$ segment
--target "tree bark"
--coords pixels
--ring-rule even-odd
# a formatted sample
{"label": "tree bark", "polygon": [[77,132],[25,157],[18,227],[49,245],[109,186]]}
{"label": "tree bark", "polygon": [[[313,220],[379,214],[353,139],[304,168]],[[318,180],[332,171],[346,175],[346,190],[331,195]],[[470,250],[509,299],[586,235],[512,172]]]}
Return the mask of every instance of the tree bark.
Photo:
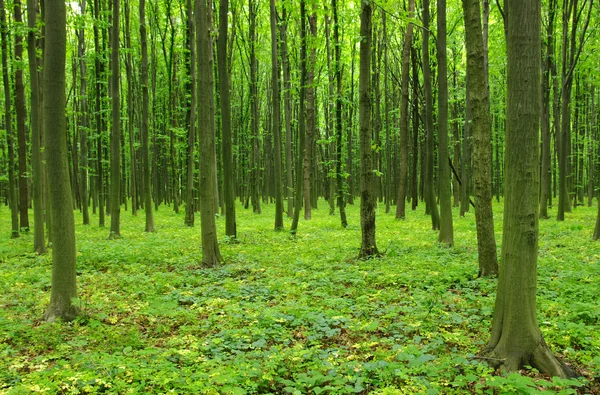
{"label": "tree bark", "polygon": [[[342,99],[343,101],[342,80],[341,47],[339,28],[338,6],[337,0],[332,0],[332,4],[334,24],[335,65],[335,75],[337,86],[335,106],[336,149],[336,170],[337,192],[337,205],[339,209],[341,225],[345,228],[348,226],[345,209],[345,201],[344,178],[342,174],[342,140],[343,136],[342,125]],[[348,141],[349,146],[352,141]]]}
{"label": "tree bark", "polygon": [[306,128],[305,145],[304,168],[304,219],[309,221],[312,217],[311,185],[313,181],[311,174],[313,165],[312,161],[313,157],[313,141],[316,127],[315,104],[315,99],[314,78],[316,63],[316,44],[315,42],[317,33],[316,16],[315,11],[308,17],[311,37],[310,41],[310,51],[307,71],[306,82],[307,87],[306,90]]}
{"label": "tree bark", "polygon": [[432,229],[435,230],[440,229],[440,221],[436,198],[436,192],[434,184],[434,145],[433,104],[431,80],[431,67],[429,61],[429,0],[423,0],[423,18],[424,30],[422,34],[423,42],[422,50],[423,56],[423,75],[425,99],[425,116],[426,138],[426,167],[425,182],[426,212],[431,213]]}
{"label": "tree bark", "polygon": [[361,219],[362,241],[359,258],[367,258],[378,254],[375,237],[376,236],[375,217],[376,196],[374,180],[374,165],[373,160],[371,116],[371,53],[372,31],[372,6],[370,0],[361,0],[360,51],[359,101],[360,137],[360,173],[361,195],[360,207]]}
{"label": "tree bark", "polygon": [[509,1],[507,11],[508,16],[507,49],[508,60],[507,75],[507,119],[505,203],[502,254],[502,266],[499,279],[490,340],[484,352],[486,356],[493,358],[503,371],[515,371],[528,364],[543,373],[562,377],[573,376],[573,372],[554,357],[545,342],[537,322],[536,309],[537,257],[538,252],[539,158],[540,95],[541,43],[540,36],[541,14],[541,3],[535,0]]}
{"label": "tree bark", "polygon": [[11,238],[17,238],[20,236],[19,221],[18,199],[17,190],[17,180],[15,172],[16,167],[15,158],[15,147],[14,134],[12,128],[11,105],[11,95],[9,78],[7,41],[8,39],[8,25],[6,19],[6,13],[4,0],[0,0],[0,15],[2,46],[2,68],[4,91],[5,99],[4,103],[5,109],[5,123],[7,139],[8,153],[9,202],[11,213]]}
{"label": "tree bark", "polygon": [[186,162],[187,160],[187,178],[185,222],[186,226],[194,226],[195,215],[194,190],[195,147],[196,141],[195,137],[196,133],[195,123],[196,119],[196,60],[195,39],[194,16],[192,0],[186,0],[187,25],[188,48],[190,52],[189,63],[189,74],[190,80],[189,87],[190,103],[188,125],[188,148]]}
{"label": "tree bark", "polygon": [[283,230],[283,206],[281,165],[282,160],[281,149],[281,129],[280,125],[281,113],[281,106],[278,55],[277,24],[277,11],[275,5],[275,0],[270,0],[271,36],[272,83],[273,104],[272,111],[272,132],[274,140],[274,175],[275,181],[274,185],[275,189],[275,223],[274,227],[276,231]]}
{"label": "tree bark", "polygon": [[119,57],[120,35],[120,0],[113,0],[111,46],[111,97],[112,111],[111,134],[110,164],[111,168],[110,193],[111,226],[109,239],[120,238],[120,213],[121,191],[121,171],[120,167],[121,145],[120,112],[120,91],[119,87],[120,75],[120,62]]}
{"label": "tree bark", "polygon": [[67,160],[67,151],[65,117],[66,100],[65,95],[66,31],[66,11],[65,2],[61,0],[47,0],[46,25],[44,75],[44,113],[45,131],[48,137],[46,145],[49,182],[50,212],[52,227],[52,282],[50,302],[45,314],[45,319],[50,322],[58,319],[69,321],[75,318],[79,313],[78,308],[71,302],[77,297],[76,284],[76,250],[74,216],[70,190]]}
{"label": "tree bark", "polygon": [[[409,150],[410,141],[409,130],[409,84],[410,62],[410,55],[412,43],[413,29],[412,23],[409,23],[406,28],[402,52],[401,98],[400,113],[400,156],[399,177],[398,192],[396,202],[396,219],[404,219],[406,215],[406,198],[408,186]],[[413,0],[409,0],[409,18],[413,17],[415,5]]]}
{"label": "tree bark", "polygon": [[285,126],[286,134],[286,181],[287,211],[288,217],[293,217],[294,194],[294,190],[292,168],[292,132],[291,121],[292,117],[291,100],[290,64],[287,43],[287,8],[283,4],[282,23],[280,28],[281,50],[282,65],[283,69]]}
{"label": "tree bark", "polygon": [[486,83],[483,40],[480,15],[479,0],[463,0],[463,5],[465,25],[465,38],[467,50],[467,71],[468,75],[467,88],[470,95],[468,103],[472,120],[471,125],[473,140],[473,168],[475,192],[475,209],[479,268],[479,276],[497,275],[498,271],[498,266],[492,207],[491,162],[492,158],[489,94]]}
{"label": "tree bark", "polygon": [[213,68],[212,21],[212,0],[195,0],[196,7],[195,20],[197,29],[196,36],[198,63],[198,75],[197,98],[199,103],[198,120],[198,128],[200,135],[200,153],[201,157],[200,174],[201,225],[202,243],[202,262],[204,266],[212,267],[221,263],[222,259],[217,240],[215,217],[216,211],[214,201],[215,197],[214,166],[215,145],[214,128],[214,117],[210,116],[214,109],[212,99],[214,92],[214,87],[212,78]]}
{"label": "tree bark", "polygon": [[438,175],[440,210],[440,229],[438,241],[449,246],[453,246],[453,227],[451,193],[451,182],[449,164],[448,119],[448,96],[447,73],[446,34],[446,0],[437,0],[437,25],[438,29],[437,48],[438,76],[438,153],[439,157],[438,164]]}

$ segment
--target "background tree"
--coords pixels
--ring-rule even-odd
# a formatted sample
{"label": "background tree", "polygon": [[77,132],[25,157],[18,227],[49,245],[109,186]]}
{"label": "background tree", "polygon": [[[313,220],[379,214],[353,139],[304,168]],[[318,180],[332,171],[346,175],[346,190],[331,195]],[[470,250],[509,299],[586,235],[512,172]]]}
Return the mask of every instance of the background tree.
{"label": "background tree", "polygon": [[277,11],[275,5],[275,0],[270,0],[271,35],[272,83],[273,96],[272,131],[274,138],[274,156],[275,164],[274,168],[275,186],[275,230],[283,230],[283,203],[282,188],[281,165],[282,156],[281,153],[281,130],[280,126],[281,110],[280,84],[279,80],[278,51],[277,26]]}
{"label": "background tree", "polygon": [[152,196],[150,178],[149,138],[148,131],[149,105],[148,68],[147,32],[145,14],[145,0],[140,0],[139,8],[140,24],[141,60],[141,84],[142,98],[141,131],[142,147],[143,185],[145,220],[145,232],[154,232],[154,221],[152,203]]}
{"label": "background tree", "polygon": [[481,14],[478,0],[463,0],[463,5],[465,25],[465,39],[467,51],[467,90],[470,96],[468,102],[470,117],[470,126],[473,138],[473,167],[475,190],[475,207],[479,268],[479,276],[495,275],[498,271],[498,267],[492,208],[491,162],[492,158],[489,94],[486,81],[482,31],[481,26]]}
{"label": "background tree", "polygon": [[120,61],[119,57],[120,35],[120,0],[114,0],[112,12],[111,57],[111,97],[112,109],[110,163],[111,168],[110,193],[111,228],[109,238],[120,238],[120,232],[121,179],[121,149],[120,106]]}

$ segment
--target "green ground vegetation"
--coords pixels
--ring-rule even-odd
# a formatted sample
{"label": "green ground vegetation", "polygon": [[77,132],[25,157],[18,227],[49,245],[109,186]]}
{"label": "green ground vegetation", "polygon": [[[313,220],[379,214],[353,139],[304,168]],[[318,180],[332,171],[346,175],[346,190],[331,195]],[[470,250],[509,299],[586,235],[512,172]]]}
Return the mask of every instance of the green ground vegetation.
{"label": "green ground vegetation", "polygon": [[[216,268],[200,268],[200,229],[183,226],[183,216],[164,206],[156,213],[157,233],[144,233],[144,215],[122,214],[122,239],[108,241],[106,229],[77,224],[78,301],[84,316],[71,323],[47,323],[41,320],[50,295],[51,257],[32,255],[33,234],[11,240],[9,208],[0,207],[0,374],[0,394],[176,393],[185,394],[416,394],[500,394],[600,393],[600,244],[591,240],[597,208],[579,207],[561,223],[551,220],[540,221],[538,314],[541,330],[555,353],[584,373],[584,379],[568,380],[547,377],[530,370],[505,376],[497,375],[476,355],[488,339],[497,279],[478,279],[474,213],[462,218],[455,212],[455,247],[440,247],[421,206],[401,222],[384,213],[380,204],[377,219],[377,241],[384,256],[373,260],[357,261],[360,244],[359,205],[348,206],[349,228],[341,229],[338,216],[329,216],[324,202],[309,221],[301,221],[297,237],[272,230],[274,205],[266,205],[261,216],[238,207],[238,243],[219,238],[226,264]],[[495,209],[497,240],[501,241],[502,205],[496,204]],[[223,217],[217,221],[221,236],[225,227]]]}

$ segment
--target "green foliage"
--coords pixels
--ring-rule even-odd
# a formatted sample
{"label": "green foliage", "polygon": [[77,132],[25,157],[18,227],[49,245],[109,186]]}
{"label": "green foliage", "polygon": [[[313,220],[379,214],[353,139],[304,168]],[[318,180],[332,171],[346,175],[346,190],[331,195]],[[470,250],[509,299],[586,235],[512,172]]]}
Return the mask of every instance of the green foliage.
{"label": "green foliage", "polygon": [[[360,239],[357,205],[348,207],[350,225],[346,230],[325,210],[314,211],[313,220],[300,222],[298,236],[272,231],[273,205],[269,205],[261,216],[239,208],[238,243],[220,243],[227,264],[210,270],[200,267],[200,229],[184,227],[182,216],[163,206],[156,214],[157,233],[143,233],[144,216],[122,215],[122,239],[107,241],[105,228],[77,225],[79,305],[85,315],[72,323],[45,323],[41,319],[49,298],[51,257],[30,254],[33,236],[27,233],[14,241],[5,231],[0,237],[0,394],[42,393],[81,394],[105,393],[302,394],[543,394],[598,393],[598,385],[591,381],[550,378],[531,370],[499,377],[477,355],[489,337],[496,279],[477,279],[475,229],[473,213],[455,217],[455,248],[437,246],[437,234],[429,230],[427,219],[420,209],[401,222],[380,211],[377,219],[378,241],[385,251],[383,258],[364,261],[356,260]],[[600,246],[590,239],[596,209],[579,207],[563,222],[541,221],[538,298],[540,326],[547,342],[568,361],[583,369],[589,380],[598,380],[600,357],[598,294],[600,280],[597,275]],[[0,207],[0,229],[9,229],[9,209]],[[501,206],[495,206],[498,241],[502,223]],[[218,221],[220,234],[225,223]]]}

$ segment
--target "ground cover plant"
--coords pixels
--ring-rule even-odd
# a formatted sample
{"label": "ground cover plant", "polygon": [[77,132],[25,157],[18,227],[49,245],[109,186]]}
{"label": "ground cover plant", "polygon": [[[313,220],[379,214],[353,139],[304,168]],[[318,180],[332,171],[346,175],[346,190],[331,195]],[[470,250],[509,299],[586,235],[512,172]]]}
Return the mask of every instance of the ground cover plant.
{"label": "ground cover plant", "polygon": [[[238,243],[221,236],[220,245],[226,264],[213,268],[201,267],[200,230],[183,225],[182,216],[163,206],[156,214],[156,233],[143,233],[144,216],[122,215],[122,239],[108,241],[104,228],[76,225],[79,305],[84,315],[71,323],[47,323],[41,320],[49,299],[51,264],[49,255],[31,254],[32,234],[13,240],[6,231],[0,237],[0,394],[42,393],[81,394],[93,393],[320,394],[371,393],[381,394],[542,393],[599,393],[600,349],[599,261],[600,245],[590,239],[596,209],[579,207],[563,223],[540,221],[538,316],[542,333],[555,352],[585,375],[575,380],[552,378],[527,370],[505,376],[495,374],[477,354],[488,339],[496,284],[496,278],[478,278],[474,214],[455,216],[455,247],[449,248],[437,244],[437,232],[432,231],[421,207],[401,222],[378,206],[377,231],[382,258],[357,261],[360,231],[357,205],[348,207],[349,228],[342,229],[336,216],[329,216],[326,209],[314,210],[312,221],[301,221],[297,236],[272,231],[273,205],[266,205],[262,216],[239,207]],[[494,205],[498,241],[502,231],[502,204]],[[0,229],[9,228],[9,210],[0,208]],[[219,231],[223,235],[224,220],[217,220]]]}

